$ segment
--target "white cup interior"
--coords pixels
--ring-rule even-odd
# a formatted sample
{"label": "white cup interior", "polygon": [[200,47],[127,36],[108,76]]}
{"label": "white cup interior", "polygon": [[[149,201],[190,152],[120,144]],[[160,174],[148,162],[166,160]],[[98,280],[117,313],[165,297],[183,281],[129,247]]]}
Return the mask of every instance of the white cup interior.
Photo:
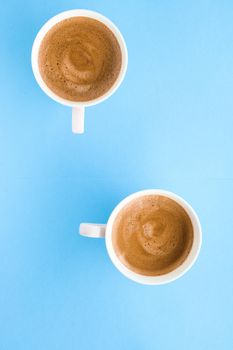
{"label": "white cup interior", "polygon": [[[128,57],[127,48],[123,37],[121,33],[117,27],[107,18],[101,14],[88,10],[78,9],[76,10],[71,10],[63,12],[53,17],[44,24],[38,33],[34,41],[32,49],[31,59],[33,72],[37,82],[43,91],[50,97],[54,100],[60,103],[71,107],[88,106],[94,105],[99,103],[111,96],[116,90],[120,85],[124,78],[127,68],[128,61]],[[117,39],[121,49],[122,57],[122,63],[120,72],[117,79],[111,88],[103,95],[93,100],[84,102],[79,102],[67,100],[57,95],[46,85],[41,76],[38,63],[38,56],[41,43],[44,37],[49,30],[56,24],[65,19],[78,16],[82,16],[92,18],[97,20],[101,22],[107,26],[114,34]]]}
{"label": "white cup interior", "polygon": [[[154,285],[158,285],[168,283],[180,277],[189,270],[196,260],[198,256],[201,246],[202,241],[202,237],[201,226],[197,215],[192,207],[183,199],[175,194],[171,192],[155,189],[150,190],[140,191],[127,197],[116,206],[111,215],[107,223],[106,232],[106,245],[109,256],[113,263],[119,271],[127,277],[136,282],[143,284]],[[145,195],[162,195],[174,200],[185,209],[191,220],[193,227],[194,235],[193,244],[190,252],[186,259],[179,267],[172,271],[166,274],[159,276],[146,276],[138,274],[134,272],[129,269],[120,261],[115,252],[112,241],[112,228],[116,217],[122,208],[134,199]]]}

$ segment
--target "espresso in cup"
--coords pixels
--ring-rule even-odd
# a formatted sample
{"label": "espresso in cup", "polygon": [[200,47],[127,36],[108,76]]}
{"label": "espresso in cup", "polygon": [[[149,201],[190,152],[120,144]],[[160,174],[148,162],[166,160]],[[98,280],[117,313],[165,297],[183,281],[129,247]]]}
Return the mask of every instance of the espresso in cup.
{"label": "espresso in cup", "polygon": [[130,270],[138,274],[148,276],[157,276],[166,274],[178,268],[187,258],[192,248],[194,237],[194,229],[190,217],[182,206],[172,199],[162,195],[146,195],[134,199],[124,206],[117,215],[114,221],[112,231],[112,240],[113,248],[119,260]]}
{"label": "espresso in cup", "polygon": [[111,30],[103,23],[93,18],[77,16],[65,19],[54,25],[46,34],[41,43],[39,51],[39,68],[41,76],[47,86],[51,90],[57,95],[67,100],[81,102],[94,100],[102,96],[109,91],[116,81],[119,75],[122,64],[122,58],[121,49],[117,39]]}
{"label": "espresso in cup", "polygon": [[138,283],[152,285],[158,285],[171,282],[182,276],[189,270],[196,260],[200,251],[202,240],[202,235],[201,226],[197,215],[192,207],[182,198],[171,192],[159,189],[150,189],[134,193],[125,198],[114,208],[107,221],[107,224],[85,223],[80,224],[79,232],[83,236],[95,238],[104,237],[108,254],[112,262],[121,273],[128,278]]}

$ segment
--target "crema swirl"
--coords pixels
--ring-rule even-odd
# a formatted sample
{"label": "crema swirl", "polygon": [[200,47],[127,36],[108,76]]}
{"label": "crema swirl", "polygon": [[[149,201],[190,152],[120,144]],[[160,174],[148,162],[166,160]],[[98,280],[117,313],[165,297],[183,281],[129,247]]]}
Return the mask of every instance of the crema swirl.
{"label": "crema swirl", "polygon": [[191,249],[193,241],[193,229],[191,221],[185,210],[175,201],[167,197],[159,195],[146,195],[133,200],[121,210],[115,220],[113,227],[113,243],[115,252],[125,266],[134,271],[143,275],[161,275],[170,272],[182,264],[187,257]]}
{"label": "crema swirl", "polygon": [[119,74],[121,67],[121,50],[116,38],[110,29],[101,22],[87,17],[73,17],[62,21],[52,27],[45,36],[41,44],[39,52],[39,67],[42,78],[48,87],[60,97],[73,101],[88,101],[93,100],[105,94],[114,84]]}

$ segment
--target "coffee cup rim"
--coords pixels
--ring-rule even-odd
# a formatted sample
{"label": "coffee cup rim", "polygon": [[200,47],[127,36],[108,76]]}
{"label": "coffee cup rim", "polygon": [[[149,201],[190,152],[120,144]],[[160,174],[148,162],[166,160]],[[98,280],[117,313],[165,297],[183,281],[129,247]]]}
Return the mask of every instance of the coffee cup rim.
{"label": "coffee cup rim", "polygon": [[[149,189],[136,192],[128,196],[124,199],[115,207],[110,216],[107,223],[106,229],[105,240],[107,251],[111,260],[117,269],[124,275],[130,279],[136,282],[141,284],[154,285],[159,285],[168,283],[174,281],[182,276],[192,267],[196,260],[199,254],[202,243],[202,231],[200,222],[198,217],[196,213],[190,204],[181,197],[174,193],[169,191],[158,189]],[[162,275],[156,276],[148,276],[139,274],[134,272],[129,269],[121,262],[117,256],[113,247],[112,238],[112,228],[117,215],[123,207],[134,199],[141,197],[146,195],[162,195],[173,200],[183,207],[186,212],[189,216],[191,220],[193,227],[194,237],[192,247],[187,257],[183,263],[171,272]]]}
{"label": "coffee cup rim", "polygon": [[[117,26],[109,19],[103,15],[97,12],[85,9],[74,9],[59,13],[48,20],[40,29],[37,34],[33,43],[31,54],[31,60],[32,70],[36,80],[41,89],[51,98],[57,102],[70,107],[86,107],[95,105],[105,100],[111,96],[118,88],[121,84],[125,76],[127,70],[128,62],[128,53],[126,44],[123,36]],[[63,98],[59,96],[55,93],[47,86],[42,77],[39,69],[38,58],[40,46],[43,39],[49,30],[56,24],[66,19],[73,17],[80,17],[82,16],[92,18],[97,20],[101,22],[107,26],[111,30],[115,36],[120,46],[122,56],[122,60],[121,69],[117,79],[110,89],[103,95],[95,99],[88,101],[71,101]]]}

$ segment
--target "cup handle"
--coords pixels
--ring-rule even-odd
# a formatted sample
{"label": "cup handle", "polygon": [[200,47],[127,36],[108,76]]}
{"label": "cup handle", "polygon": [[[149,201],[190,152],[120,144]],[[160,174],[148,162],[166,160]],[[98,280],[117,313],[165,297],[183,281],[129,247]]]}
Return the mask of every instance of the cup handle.
{"label": "cup handle", "polygon": [[77,107],[73,107],[72,110],[72,132],[76,134],[80,134],[84,133],[84,108],[83,106],[79,106]]}
{"label": "cup handle", "polygon": [[105,237],[106,225],[104,224],[97,224],[85,223],[81,223],[79,227],[79,231],[80,235],[87,237],[96,238],[103,238]]}

